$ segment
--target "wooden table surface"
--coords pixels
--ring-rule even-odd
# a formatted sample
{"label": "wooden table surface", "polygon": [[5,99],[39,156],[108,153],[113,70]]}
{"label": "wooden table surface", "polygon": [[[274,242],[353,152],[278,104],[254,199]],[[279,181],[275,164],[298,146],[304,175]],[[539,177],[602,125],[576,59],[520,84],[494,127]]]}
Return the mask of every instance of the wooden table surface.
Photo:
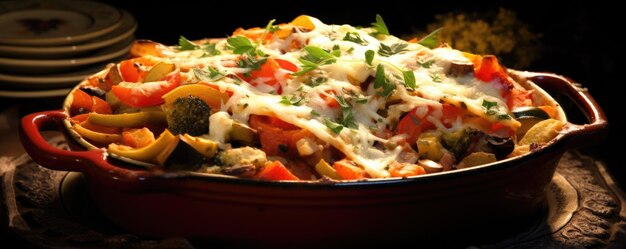
{"label": "wooden table surface", "polygon": [[[0,98],[0,158],[5,157],[16,157],[25,153],[19,138],[18,127],[20,117],[30,113],[48,110],[60,109],[64,97],[55,97],[53,98],[27,99],[11,98]],[[0,201],[0,245],[14,245],[18,248],[31,248],[29,244],[11,231],[8,227],[8,221],[2,204]]]}

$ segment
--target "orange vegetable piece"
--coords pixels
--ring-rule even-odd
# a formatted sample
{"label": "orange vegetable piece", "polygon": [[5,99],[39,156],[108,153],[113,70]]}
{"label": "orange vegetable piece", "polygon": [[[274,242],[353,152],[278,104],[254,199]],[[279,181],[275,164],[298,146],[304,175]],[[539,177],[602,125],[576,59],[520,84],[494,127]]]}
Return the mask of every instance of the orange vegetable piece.
{"label": "orange vegetable piece", "polygon": [[299,178],[294,175],[279,161],[273,161],[273,162],[266,164],[264,168],[254,177],[265,180],[299,180]]}
{"label": "orange vegetable piece", "polygon": [[122,137],[121,144],[135,148],[141,148],[146,146],[156,141],[154,134],[147,128],[145,127],[140,129],[132,129],[122,132]]}
{"label": "orange vegetable piece", "polygon": [[394,162],[389,165],[389,172],[392,177],[406,177],[419,175],[423,174],[427,174],[424,168],[418,165],[409,163],[402,163]]}
{"label": "orange vegetable piece", "polygon": [[341,159],[343,160],[337,161],[333,164],[333,167],[337,172],[342,179],[347,180],[352,180],[363,179],[368,177],[367,173],[362,169],[354,164],[355,163],[351,161],[346,159]]}

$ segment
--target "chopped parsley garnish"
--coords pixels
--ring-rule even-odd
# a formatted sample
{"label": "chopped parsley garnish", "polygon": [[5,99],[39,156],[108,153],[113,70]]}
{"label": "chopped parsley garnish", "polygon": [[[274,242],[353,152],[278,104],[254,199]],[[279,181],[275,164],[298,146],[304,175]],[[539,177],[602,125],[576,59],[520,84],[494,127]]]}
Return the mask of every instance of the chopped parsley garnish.
{"label": "chopped parsley garnish", "polygon": [[512,117],[507,114],[501,114],[496,116],[498,120],[510,120],[511,118]]}
{"label": "chopped parsley garnish", "polygon": [[482,106],[485,108],[485,113],[492,116],[495,115],[498,120],[510,120],[511,118],[511,116],[507,114],[498,114],[497,106],[498,106],[497,102],[493,101],[491,101],[483,100]]}
{"label": "chopped parsley garnish", "polygon": [[377,67],[374,82],[374,88],[377,89],[381,89],[382,91],[383,92],[378,92],[379,95],[386,97],[388,97],[396,87],[393,83],[389,81],[385,74],[384,66],[380,63]]}
{"label": "chopped parsley garnish", "polygon": [[372,66],[373,58],[374,60],[375,52],[372,50],[367,50],[365,53],[366,63],[371,66]]}
{"label": "chopped parsley garnish", "polygon": [[180,36],[179,40],[179,44],[176,48],[180,51],[195,50],[201,49],[205,52],[203,56],[212,56],[219,55],[220,51],[216,49],[216,43],[209,43],[201,45],[198,45],[184,37],[185,36]]}
{"label": "chopped parsley garnish", "polygon": [[303,65],[301,66],[302,70],[292,74],[295,76],[298,76],[311,71],[319,67],[319,66],[334,63],[336,60],[336,56],[321,48],[313,46],[308,46],[304,48],[308,54],[298,59]]}
{"label": "chopped parsley garnish", "polygon": [[382,56],[388,57],[401,52],[406,51],[406,47],[409,45],[405,43],[395,43],[390,46],[380,43],[380,48],[379,46],[378,54]]}
{"label": "chopped parsley garnish", "polygon": [[428,61],[423,63],[421,63],[418,61],[417,63],[422,67],[427,69],[431,67],[434,63],[434,61],[432,60]]}
{"label": "chopped parsley garnish", "polygon": [[390,35],[390,34],[386,25],[382,17],[378,14],[376,16],[376,22],[372,23],[371,22],[372,28],[376,31],[370,34],[373,36],[375,36],[380,34],[383,35]]}
{"label": "chopped parsley garnish", "polygon": [[183,36],[180,36],[179,39],[179,44],[177,48],[179,51],[194,50],[201,48],[196,44],[192,42]]}
{"label": "chopped parsley garnish", "polygon": [[339,45],[335,44],[332,49],[331,54],[336,57],[337,57],[341,56],[341,52],[340,47]]}
{"label": "chopped parsley garnish", "polygon": [[493,102],[491,101],[483,100],[482,106],[487,110],[489,110],[494,107],[497,107],[497,102],[493,101]]}
{"label": "chopped parsley garnish", "polygon": [[201,81],[216,81],[222,79],[226,74],[217,70],[217,69],[210,67],[209,66],[208,71],[197,68],[192,69],[196,78],[197,78]]}
{"label": "chopped parsley garnish", "polygon": [[433,82],[441,83],[442,81],[442,80],[439,74],[433,73],[429,73],[429,75],[431,78]]}
{"label": "chopped parsley garnish", "polygon": [[439,45],[438,33],[440,32],[442,28],[440,28],[432,32],[425,37],[421,39],[420,40],[418,43],[419,44],[432,49]]}
{"label": "chopped parsley garnish", "polygon": [[312,76],[306,84],[309,86],[314,87],[315,87],[327,82],[328,79],[325,77],[319,77],[313,76],[313,78]]}
{"label": "chopped parsley garnish", "polygon": [[334,122],[328,119],[324,119],[324,123],[333,133],[338,134],[339,134],[344,127],[340,124]]}
{"label": "chopped parsley garnish", "polygon": [[353,128],[357,128],[357,125],[354,123],[352,111],[352,106],[347,102],[343,96],[335,96],[335,98],[340,106],[342,110],[342,116],[340,122],[340,124],[344,126],[344,127]]}
{"label": "chopped parsley garnish", "polygon": [[415,76],[413,71],[408,70],[406,71],[402,71],[403,77],[403,78],[405,85],[406,86],[411,89],[415,89],[416,85],[416,81]]}
{"label": "chopped parsley garnish", "polygon": [[264,58],[258,59],[254,56],[243,56],[238,62],[238,67],[243,68],[250,68],[252,71],[257,70],[267,61],[267,58]]}
{"label": "chopped parsley garnish", "polygon": [[301,105],[304,98],[299,98],[295,95],[290,98],[285,97],[287,96],[282,96],[281,101],[278,102],[282,104],[285,105],[301,106],[299,105]]}
{"label": "chopped parsley garnish", "polygon": [[229,48],[233,50],[233,53],[238,54],[244,54],[248,53],[253,54],[254,48],[255,50],[255,45],[247,38],[243,36],[239,36],[235,37],[232,37],[227,39],[227,41]]}
{"label": "chopped parsley garnish", "polygon": [[368,45],[368,42],[362,39],[358,33],[356,32],[347,32],[345,36],[343,38],[344,41],[349,41],[363,46]]}
{"label": "chopped parsley garnish", "polygon": [[313,116],[320,116],[320,114],[314,110],[313,111],[312,109],[310,114]]}

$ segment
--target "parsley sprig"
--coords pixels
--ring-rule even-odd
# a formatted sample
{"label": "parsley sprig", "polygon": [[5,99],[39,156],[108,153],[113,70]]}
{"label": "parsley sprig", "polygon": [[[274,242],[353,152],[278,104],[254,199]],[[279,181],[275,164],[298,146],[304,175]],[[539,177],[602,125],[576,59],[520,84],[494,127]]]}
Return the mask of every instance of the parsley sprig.
{"label": "parsley sprig", "polygon": [[376,22],[372,23],[371,22],[372,28],[376,31],[370,34],[373,36],[382,35],[390,35],[389,31],[382,17],[378,14],[376,16]]}
{"label": "parsley sprig", "polygon": [[406,47],[409,45],[405,43],[395,43],[389,46],[383,43],[380,43],[380,48],[379,46],[378,54],[382,56],[388,57],[401,52],[406,51]]}
{"label": "parsley sprig", "polygon": [[180,36],[179,39],[179,44],[176,48],[180,51],[194,50],[198,50],[200,49],[204,51],[204,55],[202,56],[213,56],[218,55],[221,53],[216,47],[216,43],[208,43],[200,45],[198,45],[184,37],[185,36]]}
{"label": "parsley sprig", "polygon": [[368,45],[368,42],[364,40],[360,37],[359,33],[355,32],[347,32],[345,36],[343,38],[344,41],[349,41],[363,46]]}
{"label": "parsley sprig", "polygon": [[432,32],[425,37],[421,39],[418,43],[419,44],[432,49],[439,45],[438,33],[443,29],[441,28],[438,29]]}
{"label": "parsley sprig", "polygon": [[226,73],[218,71],[218,70],[212,67],[208,67],[208,70],[203,70],[198,68],[194,68],[192,69],[196,78],[197,78],[201,81],[217,81],[225,77]]}
{"label": "parsley sprig", "polygon": [[308,54],[298,59],[303,65],[301,66],[302,70],[292,74],[295,76],[299,76],[311,71],[323,65],[334,63],[339,55],[335,55],[338,53],[334,51],[341,52],[338,50],[338,46],[333,48],[333,53],[329,52],[321,48],[314,46],[308,46],[304,48]]}
{"label": "parsley sprig", "polygon": [[294,95],[289,98],[286,96],[282,96],[281,101],[278,102],[282,104],[288,106],[292,105],[294,106],[298,106],[302,105],[302,101],[304,100],[304,97],[299,97],[295,95]]}
{"label": "parsley sprig", "polygon": [[498,104],[494,101],[490,101],[484,100],[483,101],[482,105],[484,109],[485,107],[485,113],[488,115],[493,116],[495,115],[498,120],[510,120],[511,118],[511,116],[505,113],[499,113],[497,109]]}

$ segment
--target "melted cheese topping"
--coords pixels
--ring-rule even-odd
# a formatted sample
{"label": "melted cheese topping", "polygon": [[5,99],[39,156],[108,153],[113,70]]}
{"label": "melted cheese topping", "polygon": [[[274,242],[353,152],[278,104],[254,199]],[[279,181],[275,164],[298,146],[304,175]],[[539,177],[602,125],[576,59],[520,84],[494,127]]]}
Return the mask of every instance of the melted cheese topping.
{"label": "melted cheese topping", "polygon": [[[442,102],[465,108],[471,114],[516,130],[521,125],[513,119],[498,120],[494,115],[488,115],[483,105],[484,101],[497,103],[493,110],[500,114],[510,114],[498,83],[477,80],[472,73],[454,77],[447,74],[452,62],[471,63],[460,51],[446,47],[431,49],[416,43],[409,43],[393,36],[374,37],[369,34],[374,30],[367,28],[357,28],[347,25],[327,25],[317,19],[309,17],[316,27],[312,30],[304,30],[294,27],[290,35],[284,38],[274,36],[264,44],[257,44],[252,40],[257,49],[270,58],[283,60],[303,68],[302,58],[309,54],[303,46],[313,46],[329,51],[339,50],[340,55],[334,58],[334,62],[322,65],[304,75],[291,77],[290,72],[284,69],[277,70],[272,77],[259,77],[247,82],[235,77],[251,73],[254,69],[239,65],[242,55],[234,53],[225,39],[217,43],[216,47],[221,53],[215,56],[206,56],[203,50],[179,51],[167,59],[181,68],[213,69],[231,77],[223,77],[210,83],[219,87],[220,91],[233,93],[227,102],[222,105],[221,110],[210,117],[210,138],[224,144],[233,119],[246,124],[250,115],[269,115],[310,131],[319,139],[341,151],[347,157],[363,167],[371,177],[389,177],[385,167],[400,155],[400,148],[380,149],[374,146],[374,142],[384,142],[403,138],[403,133],[387,139],[374,136],[375,132],[393,128],[404,113],[414,111],[417,117],[431,122],[440,131],[454,131],[467,126],[460,117],[445,126],[442,122]],[[342,108],[330,108],[326,99],[341,95],[350,104],[348,111],[352,114],[354,126],[344,128],[337,134],[325,125],[327,120],[339,122],[343,114]],[[381,96],[380,91],[370,79],[376,77],[378,65],[385,69],[385,76],[394,89],[388,97]],[[366,62],[366,51],[377,52],[382,44],[389,46],[400,45],[405,47],[396,53],[386,57],[376,52],[371,65]],[[415,89],[407,87],[403,79],[403,71],[407,71],[415,77]],[[359,37],[363,42],[357,43],[343,39],[348,33]],[[284,99],[301,99],[299,105],[281,103]],[[191,80],[183,84],[196,83],[199,79],[193,76],[193,70],[188,70]],[[278,94],[276,85],[271,84],[274,79],[282,92]],[[387,110],[385,115],[380,114],[380,110]]]}

